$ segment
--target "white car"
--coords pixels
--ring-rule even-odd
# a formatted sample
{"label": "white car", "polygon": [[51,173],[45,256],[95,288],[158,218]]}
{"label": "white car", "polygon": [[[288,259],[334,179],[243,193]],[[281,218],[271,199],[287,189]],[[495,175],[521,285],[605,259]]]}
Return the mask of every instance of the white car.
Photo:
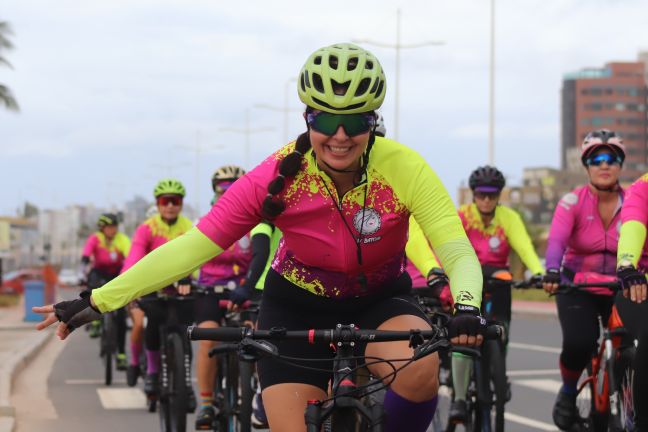
{"label": "white car", "polygon": [[82,277],[79,271],[72,269],[66,268],[68,269],[62,269],[58,275],[59,283],[64,286],[77,286],[81,283]]}

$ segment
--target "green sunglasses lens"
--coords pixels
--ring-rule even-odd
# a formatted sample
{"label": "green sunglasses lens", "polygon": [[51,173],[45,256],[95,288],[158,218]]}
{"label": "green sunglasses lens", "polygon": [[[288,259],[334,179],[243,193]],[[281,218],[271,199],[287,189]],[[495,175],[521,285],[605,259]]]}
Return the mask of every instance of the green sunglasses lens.
{"label": "green sunglasses lens", "polygon": [[373,126],[372,116],[365,114],[334,114],[323,112],[308,115],[308,121],[312,128],[317,131],[326,135],[334,135],[340,126],[344,126],[343,127],[348,136],[355,136],[369,131]]}

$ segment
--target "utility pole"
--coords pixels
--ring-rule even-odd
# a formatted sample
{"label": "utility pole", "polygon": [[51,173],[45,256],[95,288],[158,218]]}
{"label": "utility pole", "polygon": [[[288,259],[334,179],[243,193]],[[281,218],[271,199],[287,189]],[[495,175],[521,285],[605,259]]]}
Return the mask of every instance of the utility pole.
{"label": "utility pole", "polygon": [[413,44],[401,44],[401,10],[397,9],[396,43],[392,44],[363,39],[353,40],[357,43],[364,43],[374,45],[379,47],[395,49],[396,53],[395,80],[395,102],[394,125],[394,132],[393,134],[394,140],[398,140],[399,128],[399,98],[400,76],[400,53],[401,49],[419,48],[429,46],[437,46],[444,45],[445,41],[429,41]]}
{"label": "utility pole", "polygon": [[490,39],[490,63],[489,86],[489,126],[488,149],[488,155],[489,165],[494,166],[495,162],[495,144],[494,139],[495,117],[495,0],[491,0],[491,5],[490,16],[491,20]]}
{"label": "utility pole", "polygon": [[245,135],[245,144],[244,167],[246,170],[250,168],[250,135],[257,133],[269,131],[273,131],[275,129],[270,127],[251,128],[250,125],[249,113],[249,109],[245,109],[245,128],[232,128],[230,127],[220,128],[219,131],[239,133]]}

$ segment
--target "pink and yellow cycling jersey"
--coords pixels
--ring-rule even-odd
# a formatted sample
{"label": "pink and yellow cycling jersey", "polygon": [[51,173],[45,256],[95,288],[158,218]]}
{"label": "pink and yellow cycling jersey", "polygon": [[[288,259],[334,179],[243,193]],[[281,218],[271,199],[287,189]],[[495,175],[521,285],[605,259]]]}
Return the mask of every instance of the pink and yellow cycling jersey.
{"label": "pink and yellow cycling jersey", "polygon": [[252,256],[251,241],[248,233],[223,252],[206,263],[200,268],[199,281],[200,284],[209,286],[220,285],[226,285],[230,282],[234,282],[237,285],[241,284],[247,272]]}
{"label": "pink and yellow cycling jersey", "polygon": [[509,266],[509,255],[512,249],[517,253],[522,261],[533,274],[542,274],[544,270],[534,249],[530,238],[519,214],[512,209],[500,205],[496,207],[494,216],[489,226],[484,226],[481,216],[475,204],[471,203],[460,207],[459,214],[468,237],[477,254],[480,264],[504,268]]}
{"label": "pink and yellow cycling jersey", "polygon": [[173,225],[168,225],[158,213],[148,219],[138,226],[133,236],[131,248],[123,266],[122,273],[129,269],[146,255],[155,249],[187,232],[193,225],[190,220],[181,215],[177,219]]}
{"label": "pink and yellow cycling jersey", "polygon": [[92,258],[93,268],[107,275],[118,275],[124,263],[126,255],[127,257],[131,246],[130,239],[124,234],[118,231],[112,240],[108,241],[102,232],[96,232],[89,237],[85,244],[82,256]]}
{"label": "pink and yellow cycling jersey", "polygon": [[596,272],[602,274],[610,275],[615,273],[616,263],[617,246],[621,224],[620,210],[624,199],[624,191],[620,187],[618,205],[613,218],[607,228],[605,228],[598,209],[598,197],[591,189],[589,184],[578,188],[566,195],[559,201],[554,214],[549,235],[546,256],[546,268],[558,269],[562,266],[568,273],[587,272]]}
{"label": "pink and yellow cycling jersey", "polygon": [[[284,234],[271,267],[293,283],[315,294],[336,298],[355,297],[373,293],[402,274],[404,270],[404,254],[409,218],[412,213],[433,245],[465,237],[447,194],[437,177],[419,155],[402,145],[384,138],[376,138],[371,154],[365,181],[339,198],[333,181],[318,167],[312,149],[303,157],[301,169],[295,177],[289,180],[280,196],[286,204],[286,209],[274,222]],[[261,220],[261,204],[267,195],[267,186],[277,175],[279,162],[295,148],[291,143],[261,163],[258,167],[236,182],[199,223],[197,228],[221,248],[229,245]],[[362,264],[359,262],[356,241],[360,244]],[[361,273],[366,277],[366,284],[361,283]]]}
{"label": "pink and yellow cycling jersey", "polygon": [[622,225],[617,257],[619,266],[626,266],[631,264],[639,268],[643,271],[648,271],[648,245],[646,242],[646,227],[648,223],[648,174],[644,174],[630,187],[626,193],[621,212],[621,217]]}

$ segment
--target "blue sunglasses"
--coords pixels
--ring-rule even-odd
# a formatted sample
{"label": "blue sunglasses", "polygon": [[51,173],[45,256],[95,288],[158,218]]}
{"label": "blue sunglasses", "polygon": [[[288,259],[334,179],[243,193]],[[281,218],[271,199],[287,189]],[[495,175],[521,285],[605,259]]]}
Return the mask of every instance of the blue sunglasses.
{"label": "blue sunglasses", "polygon": [[621,165],[622,161],[620,157],[607,153],[602,153],[595,156],[586,159],[586,166],[599,166],[604,162],[608,165],[612,165],[616,164]]}

